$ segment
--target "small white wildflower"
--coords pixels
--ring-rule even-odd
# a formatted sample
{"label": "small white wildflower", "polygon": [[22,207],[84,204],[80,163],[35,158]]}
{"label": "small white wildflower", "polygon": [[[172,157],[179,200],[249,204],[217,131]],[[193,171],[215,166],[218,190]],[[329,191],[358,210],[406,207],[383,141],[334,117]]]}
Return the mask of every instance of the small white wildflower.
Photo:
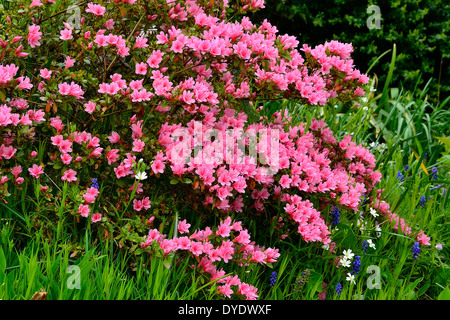
{"label": "small white wildflower", "polygon": [[369,209],[371,215],[376,218],[376,217],[380,216],[379,215],[374,208],[371,207],[370,210]]}
{"label": "small white wildflower", "polygon": [[[375,231],[381,231],[381,229],[379,225],[376,225],[374,229]],[[382,233],[378,232],[376,234],[377,237],[379,237],[382,235],[380,234]]]}
{"label": "small white wildflower", "polygon": [[346,278],[346,280],[354,284],[356,283],[355,280],[355,275],[351,274],[348,274]]}
{"label": "small white wildflower", "polygon": [[138,172],[135,176],[136,179],[139,180],[144,180],[148,177],[146,173],[144,172]]}
{"label": "small white wildflower", "polygon": [[344,250],[343,253],[344,257],[349,260],[353,258],[354,254],[351,249],[347,249],[349,250]]}
{"label": "small white wildflower", "polygon": [[348,260],[348,259],[344,257],[339,260],[341,261],[339,261],[341,266],[346,267],[350,267],[350,260]]}
{"label": "small white wildflower", "polygon": [[369,239],[368,238],[367,243],[369,246],[369,247],[374,249],[375,251],[376,249],[376,247],[372,240],[373,239]]}

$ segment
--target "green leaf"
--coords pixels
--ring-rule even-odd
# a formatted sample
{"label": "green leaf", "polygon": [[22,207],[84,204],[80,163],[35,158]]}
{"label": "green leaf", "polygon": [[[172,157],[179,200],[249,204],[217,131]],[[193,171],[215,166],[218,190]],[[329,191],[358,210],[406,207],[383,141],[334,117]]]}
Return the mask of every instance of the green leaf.
{"label": "green leaf", "polygon": [[6,259],[3,251],[1,247],[0,248],[0,272],[4,272],[6,268]]}
{"label": "green leaf", "polygon": [[54,163],[53,168],[56,170],[58,170],[62,168],[62,163],[59,162],[55,164]]}
{"label": "green leaf", "polygon": [[176,179],[172,179],[170,182],[170,184],[174,185],[178,184],[180,180]]}
{"label": "green leaf", "polygon": [[446,287],[439,295],[437,299],[438,300],[450,300],[450,291],[449,287]]}
{"label": "green leaf", "polygon": [[249,124],[253,124],[258,122],[260,116],[252,105],[247,101],[243,101],[242,103],[242,107],[245,114],[247,115]]}
{"label": "green leaf", "polygon": [[430,287],[431,281],[429,281],[419,289],[417,293],[417,297],[419,297],[423,295],[427,290]]}
{"label": "green leaf", "polygon": [[437,139],[441,142],[448,148],[450,148],[450,138],[446,137],[436,137],[436,139]]}

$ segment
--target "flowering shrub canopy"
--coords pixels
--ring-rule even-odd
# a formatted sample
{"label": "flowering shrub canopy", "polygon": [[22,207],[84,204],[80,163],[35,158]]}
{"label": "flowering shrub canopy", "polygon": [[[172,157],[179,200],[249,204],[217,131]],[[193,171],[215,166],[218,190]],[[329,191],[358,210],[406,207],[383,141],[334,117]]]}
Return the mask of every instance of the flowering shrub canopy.
{"label": "flowering shrub canopy", "polygon": [[[35,185],[35,198],[43,196],[51,201],[63,198],[68,213],[78,221],[83,217],[111,231],[120,215],[141,217],[142,227],[161,221],[160,229],[151,228],[141,245],[142,249],[165,256],[172,252],[198,258],[198,266],[214,280],[226,274],[215,266],[218,261],[239,263],[274,263],[279,255],[277,248],[261,248],[251,241],[249,232],[235,219],[266,212],[278,220],[279,238],[285,239],[294,225],[299,235],[295,241],[332,243],[330,215],[323,210],[328,206],[359,213],[361,198],[369,195],[382,176],[375,168],[375,157],[365,148],[351,141],[350,134],[339,142],[321,119],[292,126],[289,113],[279,110],[269,117],[262,112],[264,101],[291,99],[315,108],[333,101],[352,102],[365,94],[368,77],[353,67],[351,44],[332,41],[313,48],[300,44],[295,37],[278,34],[276,27],[265,21],[259,26],[254,25],[244,13],[264,7],[264,1],[122,0],[91,2],[72,7],[48,0],[10,2],[6,12],[21,14],[0,16],[0,198],[7,203],[9,195],[29,183]],[[177,232],[190,235],[170,237],[162,232],[167,217],[157,213],[168,202],[155,195],[168,188],[174,190],[170,200],[185,197],[195,203],[201,217],[219,215],[223,221],[216,227],[204,227],[190,234],[186,219],[177,224]],[[220,280],[219,293],[229,298],[234,293],[248,299],[257,298],[257,288],[228,275]],[[374,207],[408,234],[413,231],[378,198]],[[416,233],[419,242],[427,245],[428,239],[423,233]],[[233,12],[244,17],[233,22],[226,19]],[[55,203],[48,210],[58,212]],[[281,213],[272,209],[281,206]]]}

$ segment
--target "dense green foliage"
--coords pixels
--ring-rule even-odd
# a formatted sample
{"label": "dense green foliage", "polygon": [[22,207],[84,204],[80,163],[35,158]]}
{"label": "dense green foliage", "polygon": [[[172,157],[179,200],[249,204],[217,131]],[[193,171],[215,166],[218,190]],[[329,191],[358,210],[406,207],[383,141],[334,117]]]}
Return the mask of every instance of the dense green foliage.
{"label": "dense green foliage", "polygon": [[[355,51],[354,56],[355,64],[364,72],[381,55],[396,44],[398,53],[395,75],[392,80],[394,86],[414,89],[418,82],[422,88],[431,77],[432,79],[430,94],[435,101],[444,99],[450,94],[450,42],[448,38],[450,31],[450,2],[443,0],[424,0],[420,1],[412,0],[372,0],[368,1],[346,0],[325,0],[321,1],[301,0],[267,0],[265,9],[258,11],[253,18],[261,21],[267,19],[277,26],[282,34],[286,33],[297,36],[300,42],[315,45],[325,40],[338,40],[344,42],[350,42],[354,45]],[[372,71],[383,84],[389,68],[389,56],[384,56]],[[376,12],[367,9],[371,5],[378,5],[381,15],[380,28],[368,28],[367,23],[373,24],[372,16]]]}

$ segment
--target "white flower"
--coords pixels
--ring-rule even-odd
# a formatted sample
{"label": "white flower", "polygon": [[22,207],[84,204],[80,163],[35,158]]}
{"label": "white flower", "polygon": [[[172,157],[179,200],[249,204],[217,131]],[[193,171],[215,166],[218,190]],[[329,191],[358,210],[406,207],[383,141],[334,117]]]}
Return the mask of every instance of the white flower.
{"label": "white flower", "polygon": [[[376,225],[374,229],[375,231],[381,231],[381,227],[378,225]],[[382,235],[380,234],[382,233],[378,232],[376,234],[377,237],[379,237]]]}
{"label": "white flower", "polygon": [[144,172],[138,172],[135,176],[136,179],[139,180],[144,180],[148,177],[146,173]]}
{"label": "white flower", "polygon": [[374,249],[375,250],[376,250],[376,246],[375,245],[372,241],[372,239],[368,239],[367,242],[369,246],[370,247]]}
{"label": "white flower", "polygon": [[348,274],[346,278],[347,281],[349,281],[354,284],[356,283],[355,280],[355,275],[352,274]]}
{"label": "white flower", "polygon": [[348,259],[344,257],[345,258],[340,259],[340,262],[341,266],[346,267],[350,267],[350,260],[348,260]]}
{"label": "white flower", "polygon": [[369,210],[371,215],[374,217],[378,217],[379,215],[374,208],[370,208],[370,210]]}
{"label": "white flower", "polygon": [[343,253],[344,257],[349,260],[351,260],[353,258],[354,254],[351,249],[347,249],[349,250],[344,250]]}
{"label": "white flower", "polygon": [[357,226],[362,233],[366,228],[367,222],[366,222],[362,219],[358,219],[357,222]]}

